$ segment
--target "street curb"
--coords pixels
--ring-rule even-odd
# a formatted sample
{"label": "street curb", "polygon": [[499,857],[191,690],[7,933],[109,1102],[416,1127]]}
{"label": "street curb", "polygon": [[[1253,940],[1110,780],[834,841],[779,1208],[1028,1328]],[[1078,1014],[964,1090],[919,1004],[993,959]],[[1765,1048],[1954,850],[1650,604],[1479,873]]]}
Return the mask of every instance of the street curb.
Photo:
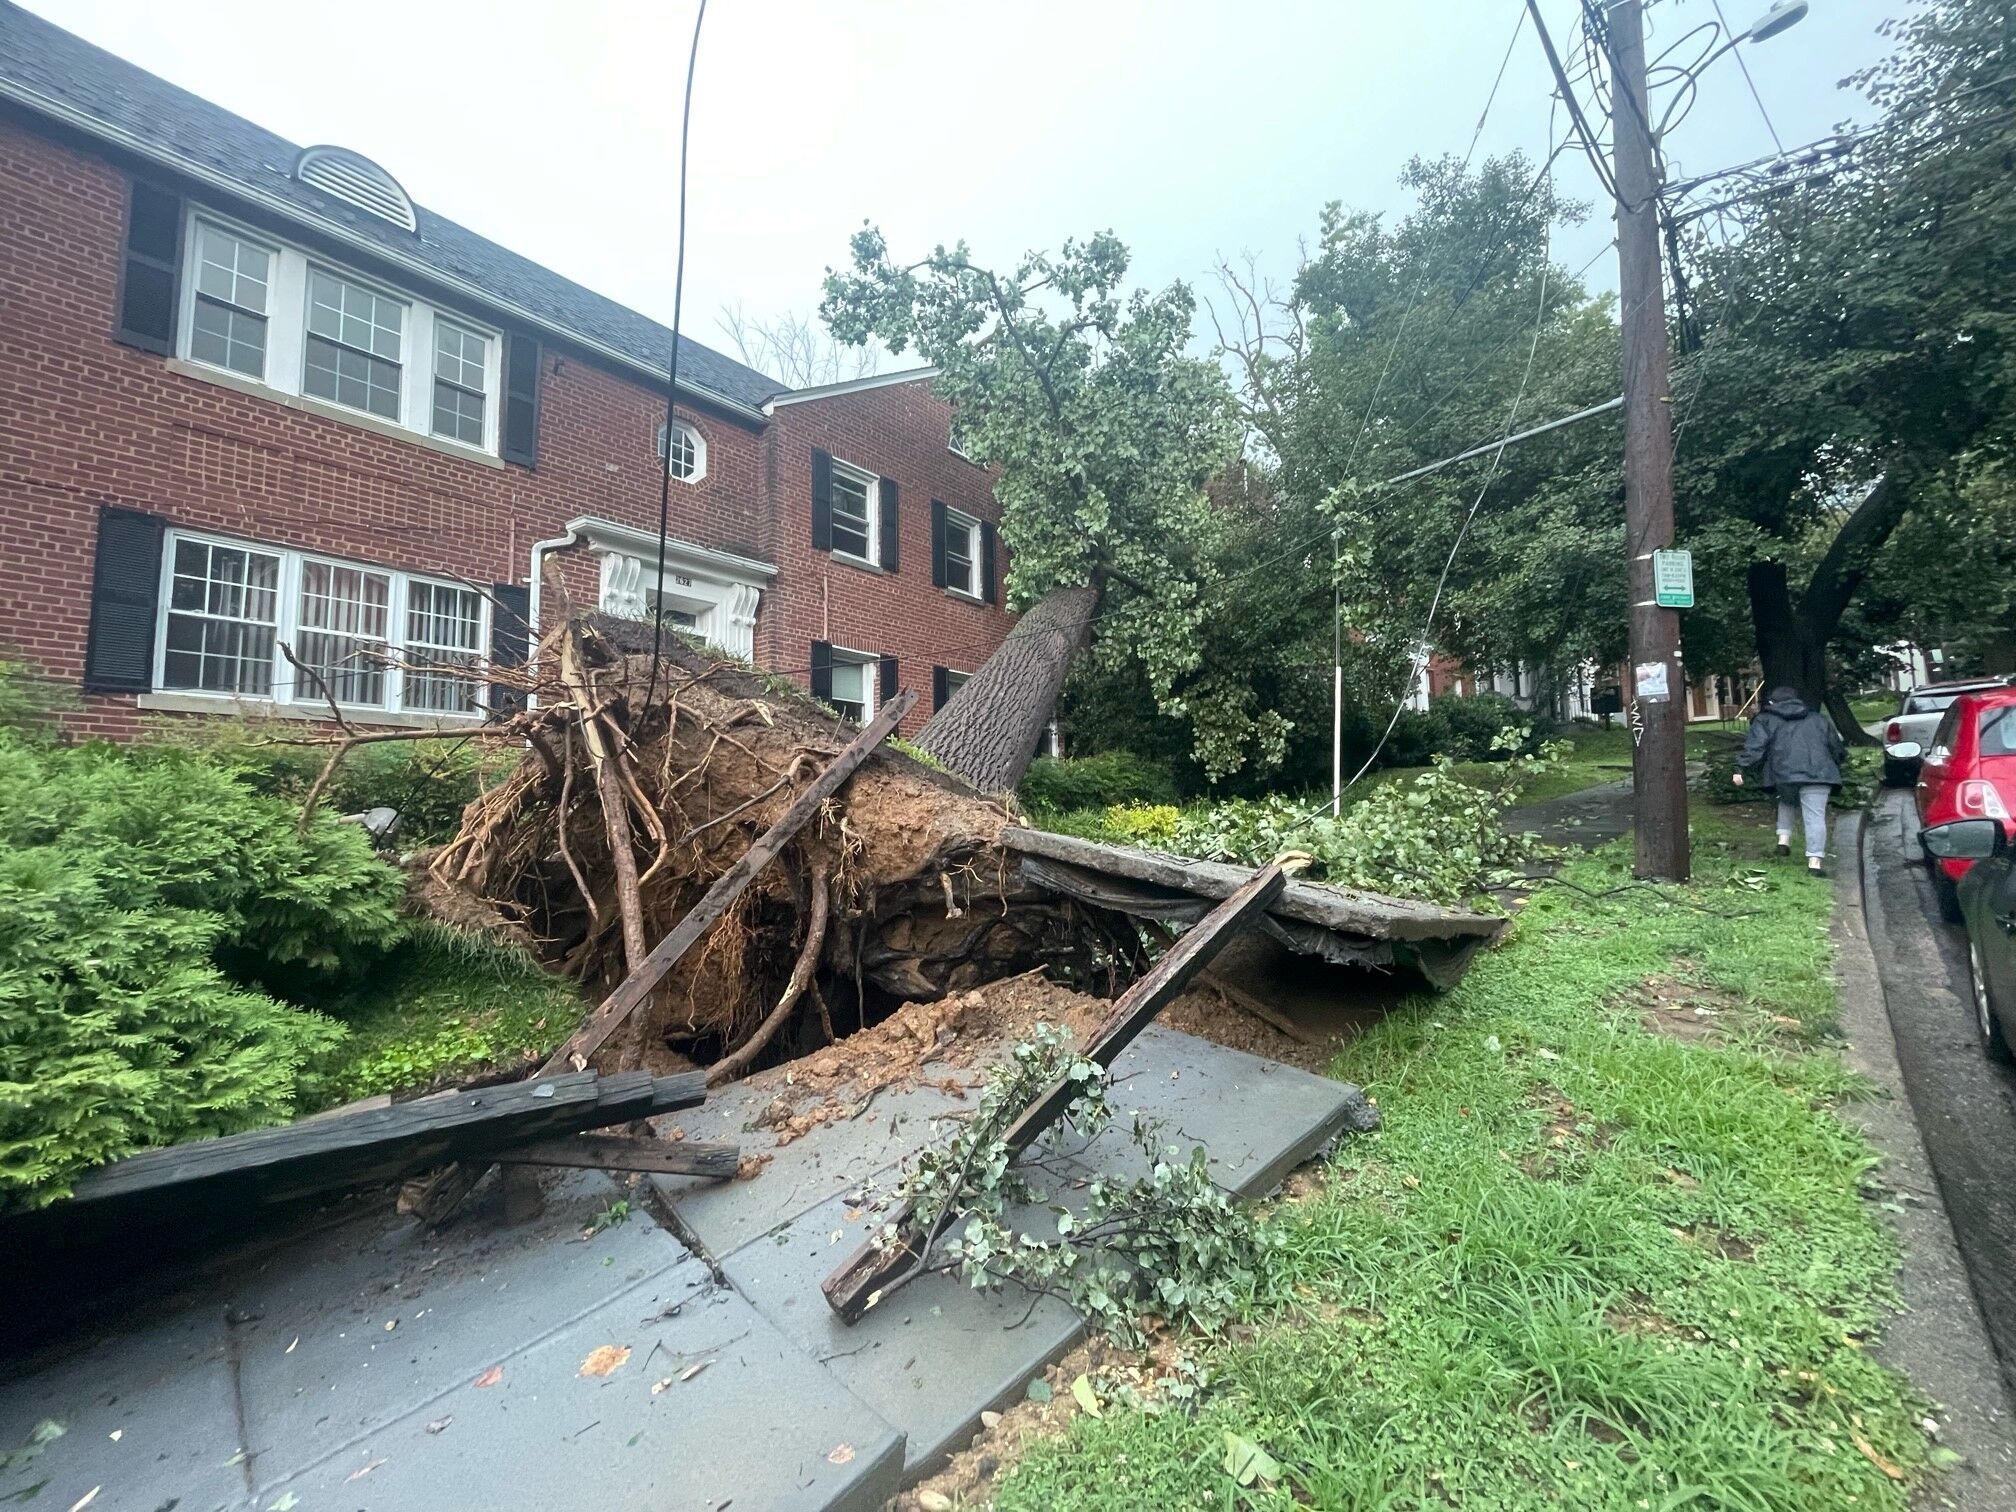
{"label": "street curb", "polygon": [[1830,928],[1846,1061],[1880,1088],[1882,1097],[1843,1105],[1842,1116],[1862,1130],[1884,1157],[1873,1177],[1893,1198],[1881,1214],[1901,1248],[1897,1287],[1902,1309],[1873,1347],[1876,1357],[1905,1375],[1934,1402],[1939,1441],[1963,1456],[1963,1463],[1931,1485],[1919,1502],[1977,1512],[2005,1512],[2016,1507],[2016,1425],[1991,1343],[1901,1075],[1893,1028],[1870,939],[1883,928],[1882,904],[1868,872],[1867,811],[1837,817],[1833,835],[1836,855]]}

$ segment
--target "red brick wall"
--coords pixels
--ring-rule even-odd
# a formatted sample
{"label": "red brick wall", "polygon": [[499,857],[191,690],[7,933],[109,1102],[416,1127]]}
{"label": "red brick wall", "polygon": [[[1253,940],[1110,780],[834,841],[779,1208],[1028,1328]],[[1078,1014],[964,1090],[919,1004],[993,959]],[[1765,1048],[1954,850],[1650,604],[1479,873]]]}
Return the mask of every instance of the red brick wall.
{"label": "red brick wall", "polygon": [[[531,542],[558,534],[566,519],[587,513],[655,529],[659,491],[656,437],[664,398],[560,347],[544,349],[537,470],[472,461],[173,371],[163,359],[113,342],[127,185],[120,169],[0,118],[0,532],[0,649],[15,648],[64,680],[82,677],[97,505],[111,502],[267,544],[320,550],[391,568],[453,573],[481,581],[524,581]],[[708,441],[707,477],[671,486],[671,530],[684,540],[761,556],[764,531],[757,427],[681,407]],[[132,697],[89,696],[75,725],[91,733],[128,734],[138,722]]]}
{"label": "red brick wall", "polygon": [[[780,569],[759,615],[757,661],[806,684],[812,640],[898,657],[900,685],[916,690],[920,701],[903,726],[913,735],[930,715],[933,665],[973,672],[1002,641],[1014,619],[1000,607],[963,600],[931,585],[930,503],[934,498],[976,519],[1000,521],[990,474],[948,450],[952,409],[921,380],[778,406],[764,441],[765,471],[774,497],[765,556]],[[899,484],[899,570],[892,576],[847,564],[811,546],[811,454],[814,447]],[[997,581],[1006,574],[1005,549],[997,565]]]}
{"label": "red brick wall", "polygon": [[[537,469],[474,461],[202,379],[113,340],[128,185],[121,168],[0,114],[0,532],[0,654],[14,649],[65,681],[82,676],[98,505],[114,503],[264,544],[317,550],[392,569],[455,574],[481,582],[525,581],[529,547],[581,514],[656,529],[660,471],[655,446],[663,395],[558,344],[543,349]],[[756,660],[805,682],[812,639],[900,657],[902,682],[921,694],[910,732],[928,718],[933,664],[971,671],[998,645],[1013,619],[998,608],[955,599],[930,584],[930,501],[935,498],[976,518],[999,519],[989,475],[947,450],[951,409],[918,382],[780,407],[770,427],[680,406],[707,441],[707,476],[670,487],[670,529],[677,538],[778,564],[759,611]],[[901,486],[901,569],[893,577],[844,566],[810,548],[810,449],[818,445]],[[89,695],[73,724],[85,733],[131,734],[144,719],[132,696]],[[572,552],[563,576],[577,600],[594,603],[594,559]]]}

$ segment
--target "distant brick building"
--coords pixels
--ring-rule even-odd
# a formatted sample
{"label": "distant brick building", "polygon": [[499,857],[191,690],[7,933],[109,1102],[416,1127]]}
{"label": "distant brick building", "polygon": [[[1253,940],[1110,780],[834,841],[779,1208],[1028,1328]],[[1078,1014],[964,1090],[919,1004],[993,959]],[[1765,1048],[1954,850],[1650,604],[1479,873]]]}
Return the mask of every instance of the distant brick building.
{"label": "distant brick building", "polygon": [[[951,449],[951,413],[922,371],[799,391],[682,338],[676,426],[664,432],[670,331],[414,204],[382,168],[341,148],[298,148],[0,0],[0,525],[0,654],[17,653],[83,690],[79,730],[125,735],[156,711],[326,714],[325,689],[359,722],[463,724],[477,718],[484,664],[521,659],[530,626],[554,622],[556,601],[669,619],[864,716],[899,685],[923,694],[911,731],[1001,642],[1013,620],[999,607],[1003,560],[990,476]],[[669,467],[669,539],[659,586],[657,508]]]}

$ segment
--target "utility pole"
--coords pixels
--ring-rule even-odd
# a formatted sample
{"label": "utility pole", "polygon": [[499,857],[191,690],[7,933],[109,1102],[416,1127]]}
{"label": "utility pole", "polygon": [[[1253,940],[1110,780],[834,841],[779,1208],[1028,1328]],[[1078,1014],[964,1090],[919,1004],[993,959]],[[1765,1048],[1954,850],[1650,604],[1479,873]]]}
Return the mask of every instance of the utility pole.
{"label": "utility pole", "polygon": [[1625,413],[1625,495],[1635,808],[1635,876],[1684,881],[1691,871],[1685,762],[1686,690],[1680,656],[1678,613],[1656,604],[1652,552],[1671,547],[1674,533],[1672,415],[1654,147],[1650,132],[1641,0],[1614,0],[1608,11]]}

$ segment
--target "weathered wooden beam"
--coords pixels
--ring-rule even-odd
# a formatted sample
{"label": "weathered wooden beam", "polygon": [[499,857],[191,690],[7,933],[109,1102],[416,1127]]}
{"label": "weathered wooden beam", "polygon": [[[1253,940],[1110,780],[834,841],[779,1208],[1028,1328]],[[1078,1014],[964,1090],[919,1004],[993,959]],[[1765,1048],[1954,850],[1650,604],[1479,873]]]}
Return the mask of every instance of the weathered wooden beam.
{"label": "weathered wooden beam", "polygon": [[[1278,862],[1254,874],[1242,887],[1183,935],[1116,1003],[1081,1053],[1105,1069],[1243,928],[1279,897],[1287,878]],[[895,1237],[885,1245],[866,1240],[822,1282],[822,1291],[834,1312],[849,1325],[921,1271],[931,1247],[953,1216],[949,1211],[923,1224],[906,1204],[879,1228],[894,1223]],[[1038,1095],[1001,1136],[1012,1164],[1083,1090],[1079,1082],[1063,1076]]]}
{"label": "weathered wooden beam", "polygon": [[250,1189],[263,1200],[395,1180],[449,1159],[480,1154],[508,1145],[698,1105],[704,1100],[704,1076],[698,1072],[662,1079],[641,1072],[606,1078],[584,1072],[344,1112],[269,1129],[193,1142],[126,1157],[80,1176],[67,1202],[79,1206],[157,1193],[173,1188],[229,1187]]}
{"label": "weathered wooden beam", "polygon": [[618,985],[540,1071],[543,1077],[585,1062],[627,1018],[641,1006],[665,975],[851,776],[883,740],[893,733],[915,702],[916,693],[906,690],[887,703],[854,740],[828,765],[736,863],[718,877],[695,906],[666,934],[640,965]]}
{"label": "weathered wooden beam", "polygon": [[695,1141],[660,1141],[615,1135],[583,1135],[534,1141],[499,1152],[494,1159],[501,1165],[536,1165],[661,1174],[679,1174],[721,1180],[734,1178],[741,1158],[738,1145]]}

